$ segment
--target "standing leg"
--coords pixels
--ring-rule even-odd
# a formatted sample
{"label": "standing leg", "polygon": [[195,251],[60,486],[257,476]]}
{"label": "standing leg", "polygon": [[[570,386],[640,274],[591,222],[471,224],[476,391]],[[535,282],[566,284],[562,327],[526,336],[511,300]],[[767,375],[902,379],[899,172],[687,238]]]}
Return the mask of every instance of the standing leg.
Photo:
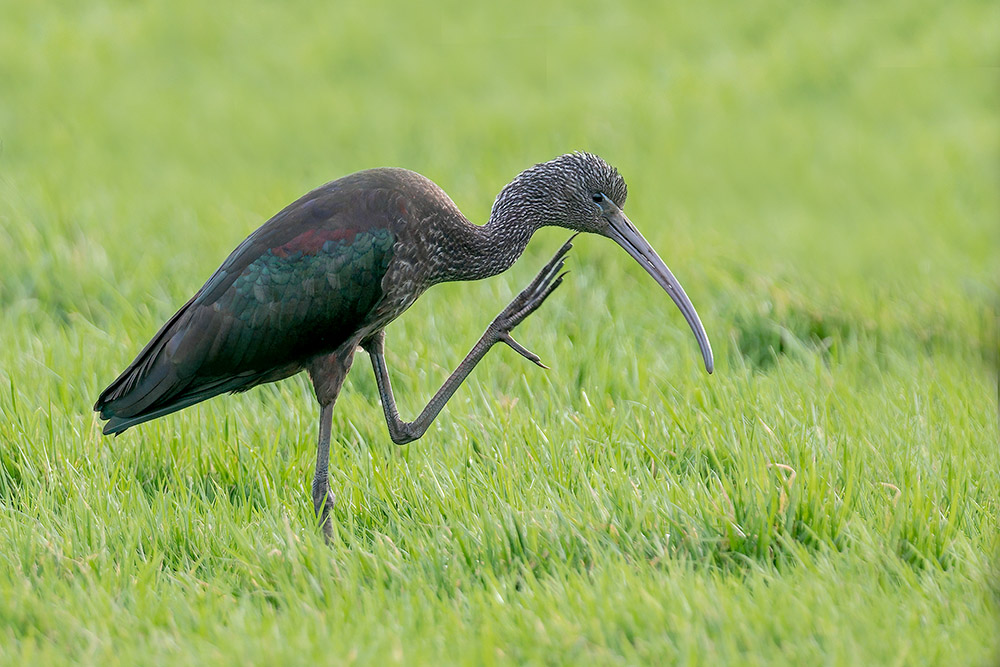
{"label": "standing leg", "polygon": [[333,407],[352,363],[355,347],[355,343],[349,343],[334,353],[314,360],[308,367],[316,395],[321,407],[316,465],[312,486],[312,495],[315,511],[327,542],[332,538],[332,525],[330,521],[330,511],[335,499],[329,489],[329,462]]}
{"label": "standing leg", "polygon": [[332,537],[332,526],[329,519],[330,509],[335,499],[329,489],[329,461],[333,403],[329,403],[321,408],[316,467],[312,485],[312,497],[316,514],[319,519],[325,538],[329,541]]}

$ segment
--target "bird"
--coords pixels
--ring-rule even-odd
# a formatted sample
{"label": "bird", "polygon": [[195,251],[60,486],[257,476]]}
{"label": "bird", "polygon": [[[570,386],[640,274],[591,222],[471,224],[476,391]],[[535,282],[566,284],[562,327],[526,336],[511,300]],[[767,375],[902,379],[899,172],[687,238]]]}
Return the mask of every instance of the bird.
{"label": "bird", "polygon": [[[328,541],[332,535],[329,460],[333,407],[358,349],[370,357],[391,441],[402,446],[421,437],[468,375],[494,345],[501,343],[545,369],[539,357],[511,337],[513,329],[535,311],[564,280],[565,258],[577,233],[594,233],[615,240],[668,293],[693,331],[709,374],[714,366],[711,345],[698,314],[676,278],[623,212],[628,186],[618,170],[593,153],[577,151],[526,168],[498,193],[486,224],[474,225],[436,183],[412,170],[384,167],[355,172],[312,190],[277,213],[240,243],[188,302],[170,317],[122,373],[100,394],[93,408],[105,422],[103,434],[115,434],[226,392],[236,393],[307,371],[320,409],[319,430],[312,496],[317,521]],[[399,416],[384,355],[385,327],[407,310],[423,292],[439,282],[480,280],[506,271],[519,258],[534,233],[544,226],[559,226],[576,232],[499,314],[414,421],[406,422]]]}

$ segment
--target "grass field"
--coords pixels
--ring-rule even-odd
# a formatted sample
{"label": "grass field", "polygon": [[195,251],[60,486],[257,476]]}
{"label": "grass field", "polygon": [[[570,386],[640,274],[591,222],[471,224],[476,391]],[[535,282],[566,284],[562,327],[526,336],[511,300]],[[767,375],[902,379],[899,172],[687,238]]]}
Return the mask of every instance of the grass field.
{"label": "grass field", "polygon": [[[994,664],[1000,654],[995,603],[1000,527],[997,366],[1000,5],[991,2],[755,3],[724,6],[510,1],[480,10],[461,3],[279,4],[0,2],[0,663],[395,663]],[[352,171],[378,165],[408,166],[438,181],[473,220],[486,221],[496,191],[528,165],[576,148],[600,153],[630,182],[629,215],[674,270],[698,308],[716,349],[717,371],[707,377],[690,332],[665,294],[608,239],[581,238],[572,252],[568,282],[517,333],[553,369],[543,372],[504,348],[492,351],[423,439],[400,449],[390,443],[368,362],[359,357],[335,412],[332,482],[337,498],[334,546],[324,546],[308,501],[318,412],[304,377],[210,402],[107,439],[91,409],[95,397],[246,234],[304,191]],[[519,264],[498,279],[436,287],[388,330],[388,358],[404,418],[414,416],[494,316],[568,235],[554,228],[540,232]]]}

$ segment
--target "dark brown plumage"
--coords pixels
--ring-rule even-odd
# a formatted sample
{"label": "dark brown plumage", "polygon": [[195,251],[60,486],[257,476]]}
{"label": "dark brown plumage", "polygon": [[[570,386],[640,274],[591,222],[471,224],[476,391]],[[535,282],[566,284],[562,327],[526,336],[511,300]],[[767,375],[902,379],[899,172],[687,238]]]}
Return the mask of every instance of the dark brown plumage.
{"label": "dark brown plumage", "polygon": [[439,187],[421,175],[402,169],[375,169],[352,174],[316,189],[282,210],[241,243],[202,287],[160,330],[125,370],[99,397],[94,407],[107,422],[103,433],[116,433],[225,392],[241,391],[308,370],[321,408],[320,437],[313,491],[315,507],[329,535],[328,457],[332,408],[358,346],[366,350],[372,359],[390,434],[400,444],[419,438],[472,369],[493,345],[502,341],[536,364],[539,358],[515,342],[510,334],[559,284],[568,241],[531,284],[495,319],[478,343],[414,422],[403,422],[397,413],[383,356],[384,327],[403,312],[427,289],[438,282],[486,278],[506,270],[521,254],[535,230],[548,224],[610,236],[624,248],[669,292],[696,334],[708,371],[713,371],[709,341],[692,305],[664,264],[622,213],[628,191],[618,172],[594,154],[572,153],[527,169],[499,193],[486,226],[472,225]]}

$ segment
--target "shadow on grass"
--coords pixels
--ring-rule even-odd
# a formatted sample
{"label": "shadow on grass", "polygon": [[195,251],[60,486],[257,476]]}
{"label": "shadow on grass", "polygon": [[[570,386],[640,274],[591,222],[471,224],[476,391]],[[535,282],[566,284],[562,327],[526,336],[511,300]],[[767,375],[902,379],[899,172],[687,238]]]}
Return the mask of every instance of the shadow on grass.
{"label": "shadow on grass", "polygon": [[749,367],[755,370],[765,372],[775,366],[780,358],[787,355],[802,357],[818,355],[828,362],[832,348],[836,343],[856,334],[857,326],[839,315],[825,315],[807,310],[796,309],[778,313],[772,305],[766,311],[737,315],[733,321],[735,349]]}
{"label": "shadow on grass", "polygon": [[982,307],[975,310],[981,315],[973,320],[957,322],[928,305],[923,311],[911,314],[910,321],[895,321],[892,326],[834,308],[825,309],[811,302],[804,296],[777,285],[769,285],[757,299],[758,307],[752,311],[736,310],[725,318],[732,323],[733,352],[754,371],[769,372],[783,357],[802,359],[820,357],[827,365],[834,361],[843,348],[862,344],[871,350],[871,361],[881,367],[885,363],[886,353],[891,350],[927,355],[946,354],[969,356],[992,368],[996,367],[1000,343],[997,321],[1000,304],[985,290],[970,290],[969,299]]}

